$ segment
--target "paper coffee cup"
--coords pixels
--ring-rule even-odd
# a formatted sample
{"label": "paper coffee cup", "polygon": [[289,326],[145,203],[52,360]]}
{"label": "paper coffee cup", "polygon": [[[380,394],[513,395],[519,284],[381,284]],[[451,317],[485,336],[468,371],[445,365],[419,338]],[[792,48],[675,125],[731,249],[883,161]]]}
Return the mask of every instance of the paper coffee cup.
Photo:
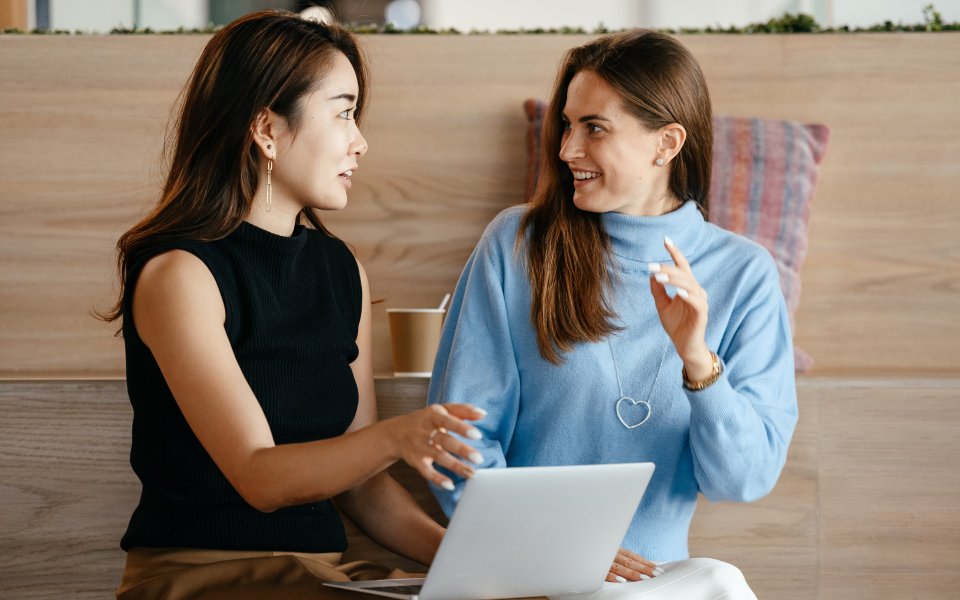
{"label": "paper coffee cup", "polygon": [[398,377],[430,377],[440,338],[445,313],[445,309],[433,308],[389,308],[387,312],[390,330],[393,357],[394,375]]}

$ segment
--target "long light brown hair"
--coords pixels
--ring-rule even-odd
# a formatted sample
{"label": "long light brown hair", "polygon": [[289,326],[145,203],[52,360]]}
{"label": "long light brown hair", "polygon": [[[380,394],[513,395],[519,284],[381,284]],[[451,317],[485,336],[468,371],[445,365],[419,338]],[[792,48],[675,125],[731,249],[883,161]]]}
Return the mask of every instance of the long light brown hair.
{"label": "long light brown hair", "polygon": [[562,146],[563,116],[569,84],[578,71],[590,70],[600,76],[620,94],[624,107],[650,131],[677,122],[688,132],[680,153],[670,163],[669,189],[678,200],[694,200],[706,216],[712,157],[712,114],[709,96],[703,75],[695,59],[676,39],[651,30],[636,30],[605,36],[568,51],[560,67],[542,129],[541,177],[518,233],[517,249],[526,248],[526,266],[531,288],[531,318],[542,357],[555,364],[562,362],[562,354],[572,349],[575,343],[599,341],[618,329],[609,294],[611,282],[607,269],[611,248],[599,214],[581,210],[573,204],[573,176],[567,165],[558,157]]}
{"label": "long light brown hair", "polygon": [[[117,265],[120,284],[119,297],[113,309],[100,317],[110,322],[123,316],[129,272],[141,259],[174,242],[185,240],[214,240],[224,238],[239,227],[249,210],[259,183],[259,156],[253,140],[253,122],[267,108],[286,118],[295,136],[301,121],[301,100],[320,85],[337,52],[344,53],[354,68],[359,86],[355,120],[361,122],[368,78],[364,56],[354,35],[340,26],[309,21],[287,11],[261,11],[237,19],[215,34],[205,47],[179,100],[179,107],[165,145],[170,159],[166,180],[159,201],[150,213],[119,238]],[[307,224],[330,235],[313,209],[304,207],[301,217]]]}

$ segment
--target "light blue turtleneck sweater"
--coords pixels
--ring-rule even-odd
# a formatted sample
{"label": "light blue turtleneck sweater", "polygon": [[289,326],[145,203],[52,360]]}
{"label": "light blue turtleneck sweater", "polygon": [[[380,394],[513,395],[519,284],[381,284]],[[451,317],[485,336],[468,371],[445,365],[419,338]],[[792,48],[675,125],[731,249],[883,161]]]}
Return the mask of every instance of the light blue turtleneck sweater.
{"label": "light blue turtleneck sweater", "polygon": [[[471,443],[483,453],[485,467],[583,464],[652,461],[657,469],[622,545],[652,560],[671,561],[688,557],[687,537],[699,491],[712,500],[751,501],[770,493],[781,472],[797,417],[792,341],[787,313],[773,260],[763,247],[704,221],[694,203],[689,202],[674,212],[653,218],[604,213],[601,220],[612,241],[614,284],[612,300],[623,331],[602,342],[578,344],[558,367],[541,358],[531,324],[529,282],[513,246],[525,206],[506,209],[489,225],[461,274],[445,323],[429,390],[429,403],[471,403],[489,412],[478,424],[484,440]],[[671,262],[662,242],[669,235],[690,261],[694,275],[708,293],[710,309],[706,341],[724,362],[725,372],[717,382],[700,392],[682,388],[682,363],[660,323],[649,287],[648,262]],[[614,363],[618,369],[625,396],[649,400],[652,415],[644,425],[628,430],[617,417],[616,404],[620,397]],[[454,492],[433,488],[445,512],[451,514],[464,484],[459,481]],[[621,414],[629,425],[643,417],[644,409],[621,404]]]}

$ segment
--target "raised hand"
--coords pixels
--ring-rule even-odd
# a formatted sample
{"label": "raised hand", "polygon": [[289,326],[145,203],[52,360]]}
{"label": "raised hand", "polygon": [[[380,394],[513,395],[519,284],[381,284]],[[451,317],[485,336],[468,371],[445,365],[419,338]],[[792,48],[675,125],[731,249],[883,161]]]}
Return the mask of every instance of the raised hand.
{"label": "raised hand", "polygon": [[[686,258],[669,238],[664,238],[664,245],[674,261],[673,265],[661,263],[650,263],[649,268],[651,272],[650,285],[660,320],[683,362],[690,378],[695,380],[705,378],[712,372],[712,357],[705,340],[705,336],[709,310],[707,292],[697,281]],[[667,293],[666,288],[668,284],[676,289],[676,294],[672,299]]]}

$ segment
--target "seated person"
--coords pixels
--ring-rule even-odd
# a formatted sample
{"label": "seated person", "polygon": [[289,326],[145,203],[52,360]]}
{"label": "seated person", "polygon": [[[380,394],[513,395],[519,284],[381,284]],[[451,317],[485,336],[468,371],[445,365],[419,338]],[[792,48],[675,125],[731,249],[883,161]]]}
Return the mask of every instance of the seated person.
{"label": "seated person", "polygon": [[[662,590],[665,598],[754,598],[736,567],[718,562],[689,578],[688,530],[699,492],[712,500],[750,501],[768,494],[779,477],[798,415],[790,327],[774,261],[763,247],[708,223],[712,141],[710,98],[701,70],[689,51],[667,34],[641,30],[602,37],[566,53],[544,121],[541,179],[530,205],[506,209],[487,228],[463,271],[447,316],[430,386],[430,405],[470,401],[489,413],[478,424],[484,439],[472,443],[483,455],[485,467],[552,465],[652,461],[657,469],[607,578],[609,582],[643,580],[637,591]],[[464,483],[459,479],[455,491],[433,488],[446,513],[452,512]]]}
{"label": "seated person", "polygon": [[108,320],[122,319],[129,395],[134,414],[131,463],[142,484],[142,494],[121,543],[128,556],[117,598],[310,598],[343,597],[321,582],[385,576],[387,572],[367,565],[339,565],[347,541],[337,508],[382,546],[424,564],[430,564],[444,532],[384,470],[403,459],[436,485],[452,487],[452,482],[434,468],[434,462],[465,478],[473,469],[456,457],[476,454],[470,447],[451,439],[441,449],[429,436],[441,428],[470,438],[478,432],[466,422],[483,414],[467,405],[435,406],[377,423],[371,360],[370,299],[365,273],[346,245],[323,228],[316,211],[344,208],[353,173],[368,147],[358,128],[366,96],[366,67],[355,37],[343,28],[304,20],[285,11],[266,11],[242,17],[211,37],[182,96],[167,182],[154,210],[119,240],[120,298]]}

